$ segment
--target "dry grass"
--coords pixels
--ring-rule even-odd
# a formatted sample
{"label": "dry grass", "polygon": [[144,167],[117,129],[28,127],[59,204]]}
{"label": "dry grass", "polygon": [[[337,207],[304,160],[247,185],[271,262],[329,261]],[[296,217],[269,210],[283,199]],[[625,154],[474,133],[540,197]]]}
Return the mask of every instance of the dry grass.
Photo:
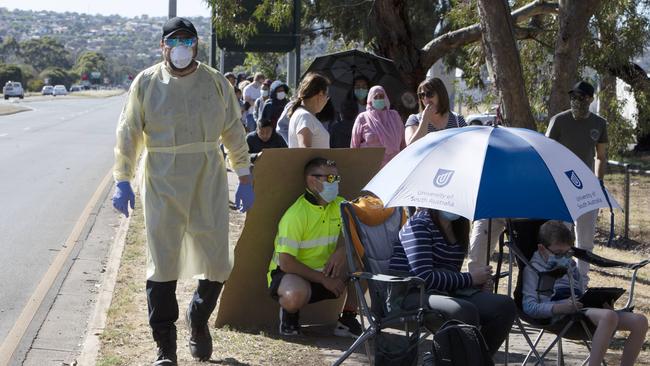
{"label": "dry grass", "polygon": [[[131,221],[112,304],[109,310],[106,329],[101,336],[101,347],[97,365],[104,366],[129,365],[149,365],[156,353],[147,322],[147,309],[145,291],[145,239],[142,212],[137,209]],[[351,342],[347,340],[332,339],[316,331],[306,331],[307,335],[292,342],[264,332],[248,333],[225,328],[211,330],[214,341],[214,359],[211,363],[226,365],[329,365]],[[591,286],[627,287],[631,273],[626,270],[593,268],[591,275]],[[636,290],[636,311],[650,316],[650,271],[645,267],[639,274]],[[637,243],[634,250],[626,250],[597,246],[595,252],[608,258],[632,262],[639,261],[647,251],[647,245]],[[183,321],[177,322],[179,343],[179,365],[199,365],[192,360],[186,346],[188,331]],[[181,281],[178,286],[177,297],[182,311],[190,300],[195,284],[190,281]],[[607,356],[609,364],[617,364],[620,359],[625,335],[618,332]],[[230,217],[231,245],[235,244],[243,225],[243,215],[232,211]],[[511,336],[511,353],[517,357],[528,350],[520,337],[514,331]],[[586,354],[583,346],[567,340],[564,351],[579,359]],[[650,365],[650,336],[646,336],[644,348],[638,360],[637,365]],[[635,219],[641,226],[649,219],[647,202],[644,215]],[[608,186],[615,187],[615,176],[608,176]],[[506,281],[502,280],[499,293],[506,293]],[[363,356],[359,356],[347,365],[358,365]],[[639,184],[640,188],[648,187],[647,182]],[[639,237],[638,241],[642,243],[645,237]],[[639,200],[649,196],[641,194]],[[214,325],[214,313],[210,323]],[[554,351],[549,357],[554,357]]]}
{"label": "dry grass", "polygon": [[23,106],[10,104],[0,104],[0,116],[4,115],[8,115],[17,113],[30,110],[29,108]]}
{"label": "dry grass", "polygon": [[[149,365],[155,357],[155,344],[152,339],[147,321],[147,308],[145,292],[145,270],[146,262],[145,239],[142,211],[136,210],[131,220],[112,303],[108,312],[106,329],[101,336],[101,346],[97,366],[136,365]],[[212,328],[211,333],[213,338],[214,350],[212,363],[231,365],[325,365],[320,348],[309,344],[309,339],[300,340],[304,344],[287,342],[272,335],[263,333],[253,334],[240,332],[226,328],[216,329]],[[200,365],[192,359],[187,348],[188,331],[183,320],[177,322],[178,334],[178,351],[179,365]],[[177,296],[181,313],[190,301],[195,285],[194,281],[180,281],[178,285]],[[230,219],[233,245],[243,224],[243,215],[232,211]],[[214,323],[215,312],[209,324]]]}
{"label": "dry grass", "polygon": [[[629,234],[629,239],[633,242],[629,243],[621,243],[630,247],[638,247],[640,243],[647,243],[647,239],[650,232],[650,195],[647,188],[650,187],[650,177],[641,175],[631,175],[630,180],[629,221],[630,219]],[[606,175],[605,182],[608,189],[613,196],[622,207],[624,206],[624,174],[616,173]],[[601,209],[598,222],[598,229],[609,234],[610,214],[608,209]],[[616,209],[615,214],[615,233],[620,236],[624,234],[624,215],[622,211]]]}
{"label": "dry grass", "polygon": [[109,90],[91,90],[75,92],[68,95],[78,97],[99,98],[104,98],[113,96],[120,95],[126,92],[124,89],[113,89]]}

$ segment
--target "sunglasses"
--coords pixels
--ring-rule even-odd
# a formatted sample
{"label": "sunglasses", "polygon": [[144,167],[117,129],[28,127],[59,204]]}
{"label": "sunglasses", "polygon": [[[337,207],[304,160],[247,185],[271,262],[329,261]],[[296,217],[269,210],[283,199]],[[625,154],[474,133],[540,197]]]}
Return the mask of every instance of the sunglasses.
{"label": "sunglasses", "polygon": [[183,45],[187,47],[191,47],[195,45],[197,41],[197,38],[193,37],[194,38],[165,38],[164,41],[165,46],[172,48],[175,47],[179,45]]}
{"label": "sunglasses", "polygon": [[328,174],[312,174],[310,175],[315,177],[322,178],[326,178],[325,180],[329,183],[339,182],[341,181],[341,177],[340,175]]}
{"label": "sunglasses", "polygon": [[425,92],[421,92],[417,93],[417,94],[420,99],[427,98],[432,98],[435,94],[435,92],[431,91],[427,91]]}

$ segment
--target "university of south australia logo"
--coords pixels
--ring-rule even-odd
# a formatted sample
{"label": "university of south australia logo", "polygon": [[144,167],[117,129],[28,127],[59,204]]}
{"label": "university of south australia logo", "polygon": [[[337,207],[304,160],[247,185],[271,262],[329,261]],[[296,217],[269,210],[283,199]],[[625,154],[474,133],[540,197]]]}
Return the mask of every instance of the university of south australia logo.
{"label": "university of south australia logo", "polygon": [[440,188],[444,187],[449,184],[452,178],[455,171],[451,170],[441,169],[439,169],[436,174],[433,180],[433,185],[439,188]]}
{"label": "university of south australia logo", "polygon": [[576,171],[570,170],[568,171],[566,171],[565,174],[569,179],[572,184],[578,189],[582,189],[583,188],[583,184],[582,182],[575,172]]}

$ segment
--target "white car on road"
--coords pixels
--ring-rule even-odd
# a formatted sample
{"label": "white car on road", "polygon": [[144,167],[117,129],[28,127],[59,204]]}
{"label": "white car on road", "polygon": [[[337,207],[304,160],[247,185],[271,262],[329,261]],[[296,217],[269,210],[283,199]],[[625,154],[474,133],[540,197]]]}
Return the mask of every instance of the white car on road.
{"label": "white car on road", "polygon": [[53,96],[62,95],[66,95],[69,93],[64,85],[55,85],[53,91]]}
{"label": "white car on road", "polygon": [[24,91],[21,83],[19,82],[7,81],[3,88],[4,99],[6,100],[10,98],[11,97],[17,97],[21,99],[25,98],[24,97]]}

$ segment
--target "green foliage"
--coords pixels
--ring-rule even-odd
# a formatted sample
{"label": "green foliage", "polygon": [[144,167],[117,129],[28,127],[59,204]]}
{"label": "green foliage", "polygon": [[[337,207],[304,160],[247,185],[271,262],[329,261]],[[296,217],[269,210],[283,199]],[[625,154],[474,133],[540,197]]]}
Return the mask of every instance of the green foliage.
{"label": "green foliage", "polygon": [[6,37],[0,46],[0,62],[9,63],[17,61],[20,48],[19,44],[14,37]]}
{"label": "green foliage", "polygon": [[610,117],[608,121],[608,137],[609,141],[608,148],[608,154],[611,159],[619,159],[628,151],[628,145],[634,143],[634,129],[630,121],[624,118],[620,113],[616,113],[614,118]]}
{"label": "green foliage", "polygon": [[27,82],[27,90],[34,92],[38,92],[42,90],[44,84],[43,80],[39,79],[32,79]]}
{"label": "green foliage", "polygon": [[[100,53],[92,51],[87,51],[82,54],[77,60],[73,69],[73,70],[76,75],[89,75],[93,72],[101,72],[102,78],[107,75],[108,67],[106,59],[104,55]],[[89,79],[95,83],[99,83],[99,81],[95,79]]]}
{"label": "green foliage", "polygon": [[261,72],[268,78],[273,80],[278,79],[282,76],[277,71],[282,58],[286,55],[282,53],[256,53],[248,52],[246,54],[246,58],[243,65],[249,70],[253,70],[257,72]]}
{"label": "green foliage", "polygon": [[66,69],[70,68],[71,64],[69,59],[70,55],[63,45],[54,39],[49,37],[45,37],[38,39],[31,39],[20,43],[20,57],[27,62],[28,62],[37,70],[43,70],[48,67],[58,67]]}
{"label": "green foliage", "polygon": [[56,67],[52,67],[44,70],[39,76],[42,80],[48,78],[51,85],[63,84],[68,88],[78,79],[78,75],[70,73],[65,70],[61,68]]}
{"label": "green foliage", "polygon": [[11,65],[0,63],[0,87],[5,85],[6,81],[15,81],[19,82],[24,83],[23,75],[21,68],[16,65]]}

